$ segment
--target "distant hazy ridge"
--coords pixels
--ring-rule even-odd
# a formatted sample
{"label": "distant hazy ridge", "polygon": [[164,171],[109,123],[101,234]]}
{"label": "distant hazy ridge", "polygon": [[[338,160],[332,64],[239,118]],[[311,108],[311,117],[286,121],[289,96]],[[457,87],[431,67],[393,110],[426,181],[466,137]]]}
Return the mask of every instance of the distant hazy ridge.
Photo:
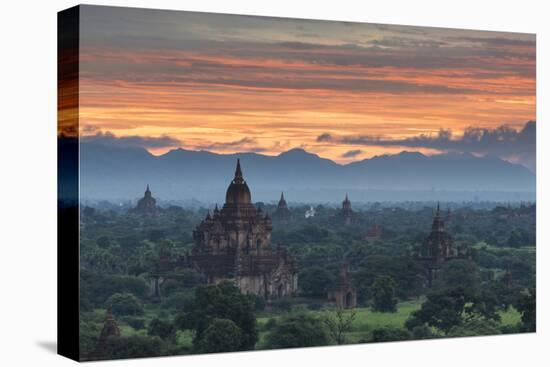
{"label": "distant hazy ridge", "polygon": [[241,158],[244,175],[251,189],[254,201],[274,201],[283,189],[289,201],[314,202],[329,202],[342,200],[343,193],[349,191],[355,201],[398,200],[424,200],[437,199],[460,200],[486,199],[491,200],[525,200],[534,199],[535,175],[524,166],[513,164],[494,157],[477,157],[467,154],[446,154],[431,156],[408,152],[371,158],[345,165],[341,165],[300,149],[294,149],[273,157],[254,153],[242,153],[225,155],[202,151],[174,150],[160,156],[154,156],[144,149],[119,147],[94,143],[81,143],[80,149],[81,165],[81,197],[96,199],[132,199],[142,195],[146,184],[150,184],[155,197],[167,200],[183,200],[196,199],[208,202],[223,202],[227,186],[233,176],[236,159]]}

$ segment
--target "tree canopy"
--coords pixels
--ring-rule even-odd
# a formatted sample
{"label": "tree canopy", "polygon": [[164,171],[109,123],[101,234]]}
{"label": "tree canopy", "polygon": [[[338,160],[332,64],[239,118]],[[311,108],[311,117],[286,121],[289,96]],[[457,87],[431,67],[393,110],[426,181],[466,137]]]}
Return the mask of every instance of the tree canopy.
{"label": "tree canopy", "polygon": [[321,320],[309,314],[303,313],[298,314],[292,314],[277,322],[275,326],[271,330],[267,338],[267,343],[269,347],[274,349],[281,348],[308,347],[315,346],[320,346],[329,344],[330,340],[328,335]]}
{"label": "tree canopy", "polygon": [[[258,334],[256,326],[255,309],[254,298],[240,293],[239,289],[231,282],[225,281],[216,285],[202,286],[196,288],[194,298],[184,307],[184,311],[177,316],[176,323],[180,329],[190,329],[194,331],[193,345],[197,348],[205,348],[204,343],[205,332],[210,326],[215,319],[223,319],[232,321],[240,331],[240,336],[238,346],[239,350],[248,350],[253,349],[258,339]],[[226,322],[224,331],[229,329]],[[221,324],[215,328],[222,328]]]}

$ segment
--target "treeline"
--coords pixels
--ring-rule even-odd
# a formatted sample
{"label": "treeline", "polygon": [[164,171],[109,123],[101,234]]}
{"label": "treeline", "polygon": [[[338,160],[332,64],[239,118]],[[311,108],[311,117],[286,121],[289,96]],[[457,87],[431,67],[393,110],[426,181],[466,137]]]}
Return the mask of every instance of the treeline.
{"label": "treeline", "polygon": [[[209,288],[200,286],[200,275],[190,268],[179,273],[177,279],[165,279],[161,284],[161,300],[152,296],[152,273],[160,257],[188,254],[193,246],[192,231],[205,216],[208,209],[188,210],[177,207],[165,208],[157,218],[145,218],[116,211],[85,208],[81,211],[81,349],[84,354],[94,352],[106,310],[110,306],[121,327],[129,326],[134,332],[119,338],[109,338],[108,358],[115,358],[253,349],[258,346],[258,331],[267,335],[261,346],[267,348],[335,344],[334,331],[321,312],[326,309],[327,290],[336,284],[340,265],[345,262],[350,265],[352,282],[357,290],[358,305],[380,312],[395,312],[398,302],[421,299],[422,305],[402,327],[374,329],[364,341],[369,342],[452,336],[495,334],[535,330],[535,206],[526,206],[485,209],[457,208],[451,212],[446,224],[458,247],[468,248],[471,259],[451,261],[445,265],[432,289],[427,289],[424,268],[411,255],[424,241],[431,227],[433,208],[427,207],[416,210],[378,207],[356,213],[351,225],[345,226],[337,209],[317,206],[315,217],[305,219],[304,214],[309,206],[291,208],[293,219],[288,223],[274,222],[272,244],[286,246],[297,262],[299,270],[299,297],[272,302],[269,312],[261,299],[241,295],[229,286]],[[522,321],[519,325],[502,327],[499,316],[512,307],[521,313]],[[367,239],[366,234],[375,223],[382,228],[380,237]],[[255,324],[258,313],[279,315],[260,325]],[[344,319],[340,320],[343,336],[345,331]],[[263,210],[272,211],[273,207],[268,205]]]}
{"label": "treeline", "polygon": [[[111,297],[113,312],[117,313],[121,321],[132,325],[141,333],[108,338],[104,354],[99,358],[108,359],[185,354],[255,350],[258,346],[260,331],[267,334],[259,347],[266,349],[320,346],[349,343],[349,335],[353,330],[356,310],[330,310],[315,312],[300,310],[276,314],[265,323],[258,325],[257,316],[261,310],[255,297],[242,294],[232,282],[223,282],[217,285],[197,287],[182,308],[172,313],[160,313],[146,323],[140,323],[138,315],[142,314],[138,300],[130,294],[117,294]],[[536,299],[534,289],[523,292],[514,300],[514,305],[521,314],[521,323],[516,326],[501,326],[499,311],[512,305],[500,304],[497,297],[485,287],[481,287],[475,274],[465,272],[473,269],[471,264],[457,262],[428,294],[420,309],[412,313],[403,327],[379,327],[373,330],[368,337],[358,342],[377,342],[403,340],[485,335],[531,331],[535,330],[535,309]],[[86,315],[87,320],[81,324],[83,351],[94,349],[93,333],[99,331],[98,312]],[[381,287],[383,295],[380,301],[392,303],[390,277],[378,279],[374,288]],[[182,347],[177,338],[186,332],[193,336],[190,345]],[[457,276],[471,282],[458,286],[454,282]],[[391,312],[396,310],[389,308],[378,311]]]}

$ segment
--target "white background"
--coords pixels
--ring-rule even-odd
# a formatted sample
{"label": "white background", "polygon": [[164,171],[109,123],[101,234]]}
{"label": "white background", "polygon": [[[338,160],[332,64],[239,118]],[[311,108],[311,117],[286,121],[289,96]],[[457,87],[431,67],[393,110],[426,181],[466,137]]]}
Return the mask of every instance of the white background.
{"label": "white background", "polygon": [[[69,365],[75,363],[55,354],[56,326],[56,12],[78,3],[71,1],[8,1],[2,2],[0,57],[1,67],[0,168],[0,366],[32,366]],[[548,242],[549,236],[548,169],[549,147],[543,143],[550,137],[547,124],[549,93],[549,10],[544,8],[546,1],[481,1],[458,0],[452,1],[366,1],[279,0],[261,1],[230,0],[150,1],[98,1],[97,4],[323,19],[537,33],[537,58],[538,200],[537,252],[538,264],[538,333],[528,335],[467,338],[462,339],[391,343],[266,352],[257,352],[105,362],[112,365],[165,366],[282,366],[312,365],[327,366],[395,366],[401,364],[409,366],[550,366],[550,331],[548,314],[550,278]]]}

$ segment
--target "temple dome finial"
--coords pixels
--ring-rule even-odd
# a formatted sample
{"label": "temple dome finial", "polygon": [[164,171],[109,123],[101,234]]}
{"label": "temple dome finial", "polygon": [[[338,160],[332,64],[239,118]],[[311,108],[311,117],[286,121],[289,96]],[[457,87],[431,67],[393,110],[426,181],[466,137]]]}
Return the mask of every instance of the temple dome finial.
{"label": "temple dome finial", "polygon": [[235,173],[235,181],[239,180],[241,181],[243,180],[243,176],[240,164],[240,160],[238,157]]}
{"label": "temple dome finial", "polygon": [[243,177],[242,171],[240,163],[240,159],[237,159],[237,163],[235,172],[235,176],[228,188],[226,194],[226,204],[251,204],[251,196],[250,191],[247,184]]}

